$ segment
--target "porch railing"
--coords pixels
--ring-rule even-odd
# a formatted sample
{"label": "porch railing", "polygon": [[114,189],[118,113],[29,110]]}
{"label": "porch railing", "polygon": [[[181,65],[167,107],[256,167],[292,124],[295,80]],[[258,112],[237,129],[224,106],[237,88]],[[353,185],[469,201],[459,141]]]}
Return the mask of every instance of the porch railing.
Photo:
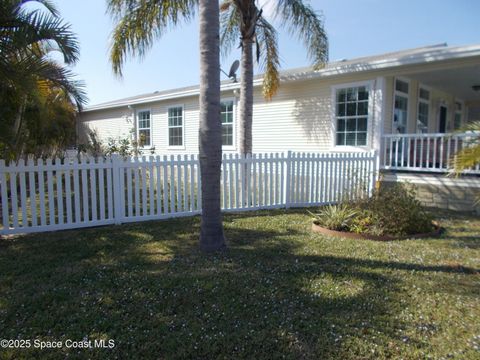
{"label": "porch railing", "polygon": [[[460,150],[466,147],[471,146],[480,142],[480,133],[476,132],[470,132],[468,133],[455,133],[445,134],[441,133],[425,134],[388,134],[383,136],[382,140],[381,163],[381,168],[393,170],[402,170],[428,172],[447,172],[453,168],[454,155]],[[465,173],[480,174],[480,163],[470,169],[465,171]]]}

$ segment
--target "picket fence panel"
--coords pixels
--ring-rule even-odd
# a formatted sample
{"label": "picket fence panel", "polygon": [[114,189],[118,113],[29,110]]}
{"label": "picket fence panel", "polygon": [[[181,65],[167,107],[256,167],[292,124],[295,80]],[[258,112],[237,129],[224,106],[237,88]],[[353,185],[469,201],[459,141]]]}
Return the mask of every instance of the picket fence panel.
{"label": "picket fence panel", "polygon": [[[118,156],[104,158],[59,159],[31,160],[8,164],[0,160],[1,234],[26,233],[78,228],[194,215],[201,213],[201,179],[198,155],[183,155],[160,156],[156,155],[124,159]],[[336,203],[345,198],[351,199],[371,194],[377,175],[377,156],[373,151],[354,153],[272,153],[243,156],[236,154],[223,155],[221,169],[221,206],[224,211],[235,211],[314,206]]]}

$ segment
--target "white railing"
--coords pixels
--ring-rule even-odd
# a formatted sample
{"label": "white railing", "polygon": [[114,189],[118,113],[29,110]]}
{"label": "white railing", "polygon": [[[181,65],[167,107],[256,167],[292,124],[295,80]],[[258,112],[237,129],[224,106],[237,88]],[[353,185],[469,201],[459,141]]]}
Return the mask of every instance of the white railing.
{"label": "white railing", "polygon": [[[145,157],[124,160],[120,157],[75,160],[20,161],[16,164],[5,165],[4,161],[0,160],[1,234],[25,233],[77,228],[192,215],[201,213],[200,185],[201,181],[198,157],[193,156]],[[338,202],[342,198],[364,196],[372,191],[376,177],[376,158],[375,152],[334,154],[303,154],[289,152],[288,154],[261,154],[246,158],[236,155],[224,156],[222,162],[221,185],[221,204],[224,211],[234,211],[311,206]]]}
{"label": "white railing", "polygon": [[[447,172],[452,169],[455,154],[460,150],[468,146],[470,146],[480,141],[480,133],[470,133],[432,134],[394,134],[384,135],[382,140],[381,161],[381,169],[401,170],[431,172]],[[480,163],[465,172],[466,173],[480,174]]]}

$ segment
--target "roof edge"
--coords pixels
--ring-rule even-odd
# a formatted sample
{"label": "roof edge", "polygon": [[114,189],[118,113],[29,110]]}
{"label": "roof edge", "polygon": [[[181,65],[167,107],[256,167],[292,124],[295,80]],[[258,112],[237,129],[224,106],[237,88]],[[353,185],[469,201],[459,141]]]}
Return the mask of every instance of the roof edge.
{"label": "roof edge", "polygon": [[[376,59],[368,61],[373,57],[363,57],[345,61],[335,62],[324,68],[316,71],[311,67],[301,68],[283,71],[280,74],[282,82],[286,82],[306,80],[327,77],[339,76],[349,73],[378,70],[448,60],[452,60],[480,56],[480,44],[463,46],[447,47],[442,44],[438,44],[425,47],[378,55]],[[86,107],[82,112],[88,112],[142,104],[165,100],[181,98],[199,95],[199,84],[193,87],[168,90],[161,94],[157,95],[153,94],[138,98],[127,98],[122,101],[99,104]],[[221,91],[226,91],[240,88],[240,83],[223,83],[221,86]],[[263,81],[263,73],[254,79],[253,86],[260,86]],[[398,54],[399,56],[391,58],[377,59],[381,55]]]}

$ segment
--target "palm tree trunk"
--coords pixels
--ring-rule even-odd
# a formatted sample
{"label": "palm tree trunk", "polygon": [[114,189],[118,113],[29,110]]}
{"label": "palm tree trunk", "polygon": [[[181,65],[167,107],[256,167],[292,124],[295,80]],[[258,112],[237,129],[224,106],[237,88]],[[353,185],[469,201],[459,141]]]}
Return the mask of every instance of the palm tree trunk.
{"label": "palm tree trunk", "polygon": [[200,0],[199,7],[200,39],[200,96],[199,100],[200,108],[199,149],[200,167],[202,183],[201,187],[202,209],[200,240],[200,248],[207,252],[217,251],[226,248],[223,230],[220,203],[220,178],[222,155],[221,136],[220,101],[220,72],[219,49],[219,0]]}
{"label": "palm tree trunk", "polygon": [[242,46],[241,69],[240,99],[239,104],[240,119],[239,140],[240,144],[239,149],[241,154],[247,155],[248,154],[252,154],[252,140],[253,94],[253,56],[252,52],[253,46],[253,41],[250,39],[242,39]]}

